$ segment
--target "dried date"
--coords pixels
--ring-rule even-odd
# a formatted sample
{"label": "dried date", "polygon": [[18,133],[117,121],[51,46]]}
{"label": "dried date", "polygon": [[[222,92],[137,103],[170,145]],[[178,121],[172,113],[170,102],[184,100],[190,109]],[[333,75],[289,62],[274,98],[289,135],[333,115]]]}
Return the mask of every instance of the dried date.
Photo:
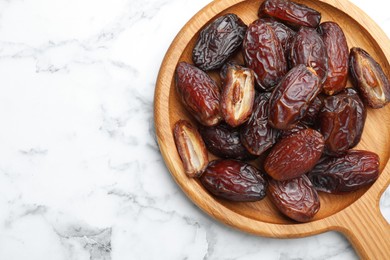
{"label": "dried date", "polygon": [[220,17],[215,20],[200,32],[199,36],[195,45],[192,56],[194,63],[203,70],[210,70],[220,68],[233,53],[241,46],[247,27],[237,15],[233,14],[227,14]]}
{"label": "dried date", "polygon": [[241,130],[241,139],[243,144],[251,154],[259,156],[260,155],[274,145],[277,139],[278,135],[278,130],[271,127],[268,122],[269,106],[269,101],[270,93],[261,93],[256,97],[255,101],[254,110],[249,120],[243,126]]}
{"label": "dried date", "polygon": [[296,3],[288,0],[265,0],[261,5],[258,13],[259,17],[272,17],[285,23],[295,28],[303,26],[316,28],[319,24],[321,19],[321,14],[317,11],[305,5]]}
{"label": "dried date", "polygon": [[305,174],[303,176],[289,180],[283,181],[269,180],[268,191],[271,200],[274,204],[283,214],[296,221],[301,222],[306,222],[312,219],[317,212],[319,211],[320,207],[320,201],[317,192],[314,188],[312,184]]}
{"label": "dried date", "polygon": [[206,148],[202,138],[196,128],[193,127],[188,121],[184,120],[180,120],[175,124],[173,132],[175,143],[180,157],[182,161],[185,172],[189,177],[199,177],[204,171],[208,164],[208,156]]}
{"label": "dried date", "polygon": [[313,101],[308,108],[306,113],[304,117],[302,118],[301,123],[305,124],[306,125],[313,126],[316,124],[319,112],[321,109],[323,105],[323,103],[322,99],[317,96]]}
{"label": "dried date", "polygon": [[384,106],[390,102],[390,86],[388,78],[385,74],[382,68],[373,58],[373,57],[364,50],[363,49],[354,47],[350,50],[349,67],[353,81],[358,90],[360,95],[365,103],[369,106],[373,108],[380,108]]}
{"label": "dried date", "polygon": [[276,34],[274,29],[267,23],[262,20],[258,20],[249,25],[243,41],[243,52],[246,65],[255,72],[256,81],[261,90],[266,91],[273,89],[273,88],[287,72],[287,63],[284,51],[281,43]]}
{"label": "dried date", "polygon": [[324,146],[324,139],[320,133],[312,129],[305,129],[280,140],[271,150],[264,163],[264,169],[273,179],[281,181],[295,178],[300,176],[311,170],[319,160],[322,154]]}
{"label": "dried date", "polygon": [[243,162],[232,160],[217,160],[209,163],[209,164],[204,173],[200,178],[201,183],[209,192],[218,197],[233,201],[257,201],[263,199],[266,194],[267,183],[260,172],[255,167]]}
{"label": "dried date", "polygon": [[285,130],[293,128],[305,115],[308,108],[321,90],[319,83],[319,79],[316,74],[311,68],[307,68],[305,65],[301,64],[290,70],[274,90],[270,98],[269,119],[270,125],[275,128]]}
{"label": "dried date", "polygon": [[222,118],[220,114],[220,92],[219,88],[214,80],[204,72],[198,68],[185,62],[180,62],[176,69],[176,88],[180,98],[185,108],[203,125],[210,126],[218,124]]}
{"label": "dried date", "polygon": [[295,31],[293,30],[289,27],[282,23],[275,20],[271,18],[261,18],[261,20],[271,27],[274,31],[277,38],[278,38],[282,45],[283,50],[285,51],[290,48],[289,47],[290,42],[291,38],[295,35]]}
{"label": "dried date", "polygon": [[227,158],[241,160],[250,160],[256,158],[248,152],[241,142],[240,137],[240,130],[237,128],[233,128],[226,124],[221,124],[219,125],[210,127],[200,126],[199,131],[205,143],[208,150],[215,155],[222,158]]}
{"label": "dried date", "polygon": [[376,154],[368,151],[356,150],[351,150],[341,157],[325,157],[321,159],[319,163],[315,166],[313,170],[308,173],[308,176],[317,190],[329,193],[333,193],[335,194],[354,191],[372,183],[377,179],[379,172],[379,156]]}
{"label": "dried date", "polygon": [[302,130],[304,130],[308,128],[306,125],[299,123],[298,124],[294,126],[294,128],[287,130],[280,131],[279,139],[280,138],[284,138],[289,136]]}
{"label": "dried date", "polygon": [[252,70],[232,63],[227,63],[222,70],[223,72],[223,88],[221,96],[221,113],[226,123],[233,127],[237,127],[243,123],[248,119],[252,112],[255,95],[255,78]]}
{"label": "dried date", "polygon": [[337,93],[341,91],[345,88],[347,82],[348,76],[348,63],[349,51],[347,43],[346,38],[341,27],[337,23],[333,22],[325,22],[321,23],[318,29],[324,43],[328,57],[328,66],[327,77],[325,82],[323,86],[323,92],[328,95],[332,95]]}
{"label": "dried date", "polygon": [[363,103],[357,94],[353,89],[348,89],[337,95],[328,97],[324,100],[324,104],[318,116],[320,132],[322,133],[325,139],[325,153],[331,155],[341,155],[354,146],[360,141],[366,118],[366,110]]}
{"label": "dried date", "polygon": [[292,39],[290,49],[288,54],[290,66],[293,67],[299,64],[304,64],[309,67],[312,67],[316,72],[320,80],[321,85],[324,83],[327,77],[328,65],[328,60],[326,50],[324,43],[322,39],[315,29],[306,27],[301,27],[297,33]]}

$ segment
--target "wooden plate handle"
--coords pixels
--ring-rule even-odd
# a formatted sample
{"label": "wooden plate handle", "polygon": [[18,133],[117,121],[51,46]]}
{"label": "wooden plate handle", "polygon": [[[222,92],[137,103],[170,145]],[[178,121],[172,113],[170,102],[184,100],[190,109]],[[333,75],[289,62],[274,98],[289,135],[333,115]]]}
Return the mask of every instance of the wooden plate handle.
{"label": "wooden plate handle", "polygon": [[368,259],[372,260],[377,259],[390,259],[390,225],[382,215],[380,211],[379,204],[380,198],[390,181],[390,161],[378,179],[371,188],[371,193],[367,192],[362,198],[355,203],[351,205],[339,214],[335,215],[337,225],[336,230],[341,232],[346,235],[346,236],[362,259]]}
{"label": "wooden plate handle", "polygon": [[363,207],[359,208],[359,212],[353,217],[348,217],[344,218],[344,226],[338,230],[345,234],[359,255],[363,259],[368,259],[372,260],[377,259],[390,259],[390,226],[380,213],[379,208],[375,208],[375,211],[371,205],[370,207]]}

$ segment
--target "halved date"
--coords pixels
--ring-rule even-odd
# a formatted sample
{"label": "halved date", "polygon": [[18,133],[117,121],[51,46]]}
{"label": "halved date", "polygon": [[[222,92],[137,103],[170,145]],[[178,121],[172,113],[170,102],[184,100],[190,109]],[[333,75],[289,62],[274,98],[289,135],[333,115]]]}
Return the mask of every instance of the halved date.
{"label": "halved date", "polygon": [[220,17],[215,20],[200,32],[198,39],[193,50],[193,60],[196,65],[203,70],[210,70],[220,68],[233,53],[241,46],[247,27],[237,15],[233,14],[227,14]]}
{"label": "halved date", "polygon": [[264,163],[264,169],[273,179],[281,181],[295,178],[300,176],[311,170],[316,165],[322,154],[324,146],[324,139],[320,133],[312,129],[305,129],[281,139],[271,150]]}
{"label": "halved date", "polygon": [[321,159],[319,163],[315,166],[313,170],[308,173],[308,176],[317,190],[329,193],[332,193],[336,194],[346,192],[354,191],[360,188],[368,185],[372,183],[377,179],[379,172],[379,156],[376,154],[368,151],[356,150],[351,150],[341,157],[325,157]]}
{"label": "halved date", "polygon": [[199,131],[205,143],[208,150],[215,155],[222,158],[227,158],[241,160],[250,160],[256,158],[248,152],[241,142],[240,137],[240,128],[233,128],[226,124],[223,123],[216,126],[208,127],[204,126],[200,126]]}
{"label": "halved date", "polygon": [[319,114],[318,118],[320,131],[323,135],[325,139],[325,153],[331,155],[341,155],[354,146],[360,141],[366,118],[366,110],[363,103],[357,94],[353,89],[346,89],[345,91],[337,95],[328,97],[324,100],[324,104]]}
{"label": "halved date", "polygon": [[299,64],[304,64],[309,67],[312,67],[316,72],[320,80],[321,85],[324,83],[327,77],[328,65],[328,60],[326,50],[324,43],[322,39],[315,29],[306,27],[301,27],[297,33],[292,39],[292,40],[289,52],[289,61],[291,68]]}
{"label": "halved date", "polygon": [[321,19],[321,14],[317,11],[305,5],[296,3],[288,0],[265,0],[261,5],[258,14],[260,18],[265,16],[272,17],[285,23],[295,28],[303,26],[316,28],[319,24]]}
{"label": "halved date", "polygon": [[259,93],[255,100],[254,110],[250,118],[243,126],[241,130],[241,139],[243,144],[251,154],[259,156],[260,155],[274,145],[277,139],[278,135],[278,130],[271,127],[268,122],[269,106],[269,101],[270,93]]}
{"label": "halved date", "polygon": [[305,115],[308,108],[321,90],[319,83],[319,79],[313,69],[309,68],[302,64],[290,70],[274,90],[270,98],[269,119],[269,124],[275,128],[284,130],[293,128]]}
{"label": "halved date", "polygon": [[182,161],[185,172],[189,177],[199,177],[204,171],[208,164],[208,156],[206,148],[201,136],[195,127],[191,125],[192,124],[185,120],[180,120],[175,124],[173,132],[175,143],[180,157]]}
{"label": "halved date", "polygon": [[323,86],[323,92],[328,95],[332,95],[341,91],[345,88],[347,82],[348,76],[348,63],[349,51],[347,43],[346,38],[341,28],[337,23],[333,22],[325,22],[320,24],[318,30],[323,40],[326,50],[328,57],[328,66],[327,77],[325,82]]}
{"label": "halved date", "polygon": [[274,204],[283,214],[296,221],[301,222],[306,222],[312,219],[317,212],[319,211],[320,207],[320,202],[319,197],[317,193],[312,184],[305,174],[303,176],[289,180],[283,181],[269,180],[268,191],[269,196],[271,200]]}
{"label": "halved date", "polygon": [[223,88],[221,98],[221,113],[226,123],[233,127],[239,126],[247,120],[252,112],[253,104],[255,96],[255,78],[252,70],[232,63],[227,63],[223,69]]}
{"label": "halved date", "polygon": [[204,72],[198,68],[185,62],[181,62],[177,65],[176,72],[176,88],[180,98],[185,108],[203,125],[210,126],[218,124],[222,118],[220,114],[220,92],[219,88],[214,80]]}
{"label": "halved date", "polygon": [[349,66],[352,78],[364,102],[369,106],[373,108],[380,108],[384,106],[390,102],[390,86],[388,78],[385,74],[382,68],[373,58],[373,57],[364,50],[363,49],[354,47],[350,52]]}
{"label": "halved date", "polygon": [[218,160],[210,162],[204,173],[200,178],[202,184],[209,192],[218,197],[233,201],[255,201],[263,199],[266,194],[267,183],[260,172],[255,167],[243,162],[232,160]]}
{"label": "halved date", "polygon": [[261,90],[268,91],[274,87],[287,72],[287,63],[282,45],[282,44],[276,35],[275,31],[272,26],[262,20],[258,20],[249,25],[243,43],[243,52],[246,65],[255,72],[256,80]]}

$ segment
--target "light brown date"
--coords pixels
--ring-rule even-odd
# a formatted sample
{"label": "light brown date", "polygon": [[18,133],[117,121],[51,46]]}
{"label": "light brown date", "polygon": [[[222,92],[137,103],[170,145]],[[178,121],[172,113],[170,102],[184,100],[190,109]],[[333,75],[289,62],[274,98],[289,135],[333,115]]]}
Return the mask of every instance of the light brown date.
{"label": "light brown date", "polygon": [[180,157],[182,161],[185,172],[189,177],[199,177],[203,172],[206,168],[208,164],[208,156],[206,148],[202,138],[196,128],[190,124],[187,120],[180,120],[175,124],[173,132],[175,143]]}
{"label": "light brown date", "polygon": [[237,127],[243,123],[248,119],[252,112],[255,95],[255,78],[252,70],[238,65],[236,64],[228,63],[223,70],[224,72],[223,83],[222,87],[223,87],[221,98],[221,113],[226,123],[233,127]]}
{"label": "light brown date", "polygon": [[382,68],[373,58],[373,57],[364,50],[363,49],[354,47],[350,52],[349,66],[352,78],[357,89],[364,102],[369,106],[373,108],[380,108],[384,106],[390,102],[390,86],[388,78],[385,74]]}

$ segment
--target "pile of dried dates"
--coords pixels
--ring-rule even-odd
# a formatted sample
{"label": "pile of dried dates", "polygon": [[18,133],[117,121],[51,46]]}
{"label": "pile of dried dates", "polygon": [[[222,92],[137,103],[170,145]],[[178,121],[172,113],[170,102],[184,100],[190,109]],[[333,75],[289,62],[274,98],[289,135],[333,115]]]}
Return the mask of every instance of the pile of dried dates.
{"label": "pile of dried dates", "polygon": [[[214,196],[232,201],[247,202],[261,200],[267,195],[281,213],[296,221],[303,222],[310,221],[320,208],[318,191],[336,194],[353,191],[375,182],[379,173],[379,156],[371,151],[350,150],[360,142],[366,118],[366,107],[376,109],[385,106],[390,100],[390,88],[388,79],[379,64],[365,50],[355,47],[349,50],[343,30],[336,22],[321,22],[321,13],[306,6],[285,0],[266,0],[261,5],[258,12],[259,19],[246,26],[236,14],[226,14],[217,18],[201,30],[192,53],[193,65],[186,62],[180,62],[176,69],[176,88],[178,96],[185,108],[197,122],[196,126],[185,120],[178,120],[173,129],[175,142],[186,173],[190,177],[198,178],[201,184]],[[209,75],[210,71],[219,72],[221,85]],[[220,159],[209,162],[208,151]],[[346,87],[349,76],[352,80],[354,87]]]}

